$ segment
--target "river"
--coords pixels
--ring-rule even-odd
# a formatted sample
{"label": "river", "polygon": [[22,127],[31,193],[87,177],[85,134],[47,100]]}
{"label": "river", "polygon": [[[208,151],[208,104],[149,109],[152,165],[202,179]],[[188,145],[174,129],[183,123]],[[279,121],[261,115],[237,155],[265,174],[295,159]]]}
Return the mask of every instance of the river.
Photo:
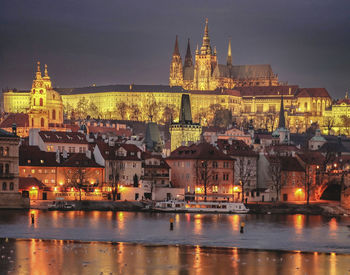
{"label": "river", "polygon": [[[350,217],[329,218],[322,216],[290,215],[264,215],[184,214],[130,212],[74,211],[66,212],[33,210],[35,211],[0,211],[0,235],[4,257],[0,264],[6,264],[5,268],[21,273],[33,273],[29,269],[37,267],[40,258],[46,259],[39,265],[53,275],[58,267],[63,268],[58,274],[69,274],[69,270],[76,270],[72,274],[99,274],[103,272],[115,274],[211,274],[215,270],[222,271],[217,274],[254,274],[350,274]],[[174,230],[169,230],[169,218],[174,218]],[[244,233],[239,233],[242,220],[245,224]],[[31,212],[35,215],[34,224],[31,223]],[[52,273],[48,271],[56,266]],[[76,266],[71,260],[76,259]]]}

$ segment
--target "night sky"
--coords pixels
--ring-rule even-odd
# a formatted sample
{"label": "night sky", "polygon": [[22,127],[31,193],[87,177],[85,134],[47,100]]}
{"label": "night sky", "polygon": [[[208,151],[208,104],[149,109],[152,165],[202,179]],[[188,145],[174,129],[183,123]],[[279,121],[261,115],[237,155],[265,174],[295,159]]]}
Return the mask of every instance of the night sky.
{"label": "night sky", "polygon": [[350,87],[350,0],[223,0],[207,1],[185,0],[121,0],[0,0],[0,88],[30,89],[36,61],[48,64],[49,73],[56,87],[77,87],[93,85],[124,84],[168,84],[169,66],[174,45],[175,35],[179,35],[180,49],[183,60],[186,48],[187,38],[190,37],[193,57],[197,42],[201,46],[205,18],[209,18],[209,33],[212,45],[217,47],[219,63],[226,63],[227,44],[230,37],[232,41],[233,64],[271,64],[274,72],[279,74],[279,80],[305,87],[325,87],[334,98],[341,98]]}

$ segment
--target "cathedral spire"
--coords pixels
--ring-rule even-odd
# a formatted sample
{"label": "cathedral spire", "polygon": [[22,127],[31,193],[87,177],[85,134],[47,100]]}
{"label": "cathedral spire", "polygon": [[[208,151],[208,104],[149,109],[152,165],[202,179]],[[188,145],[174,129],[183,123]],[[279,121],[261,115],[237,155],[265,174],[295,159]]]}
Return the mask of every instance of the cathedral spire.
{"label": "cathedral spire", "polygon": [[37,66],[36,79],[41,79],[42,75],[41,76],[40,62],[39,60],[37,63]]}
{"label": "cathedral spire", "polygon": [[205,28],[204,30],[203,43],[201,49],[201,54],[211,54],[210,40],[208,30],[208,19],[206,18]]}
{"label": "cathedral spire", "polygon": [[176,37],[174,49],[173,56],[175,55],[180,56],[180,54],[178,44],[178,37],[176,34]]}
{"label": "cathedral spire", "polygon": [[189,67],[193,66],[193,62],[190,48],[190,40],[188,37],[188,41],[186,54],[185,58],[184,67]]}
{"label": "cathedral spire", "polygon": [[280,112],[279,117],[279,123],[278,128],[285,128],[285,119],[284,110],[283,97],[282,95],[281,100]]}
{"label": "cathedral spire", "polygon": [[228,45],[227,61],[227,66],[232,66],[232,60],[231,45],[231,40],[230,38]]}

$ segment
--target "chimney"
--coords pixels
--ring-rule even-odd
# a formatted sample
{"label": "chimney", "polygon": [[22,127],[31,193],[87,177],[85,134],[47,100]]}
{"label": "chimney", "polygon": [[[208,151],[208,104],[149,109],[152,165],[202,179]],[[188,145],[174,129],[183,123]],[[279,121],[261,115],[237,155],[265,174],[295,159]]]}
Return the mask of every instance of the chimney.
{"label": "chimney", "polygon": [[63,149],[62,154],[63,158],[66,159],[68,158],[68,154],[66,150]]}
{"label": "chimney", "polygon": [[13,135],[17,136],[17,130],[16,123],[13,123],[12,126],[12,131]]}
{"label": "chimney", "polygon": [[56,152],[56,162],[59,163],[60,163],[60,152],[58,149]]}

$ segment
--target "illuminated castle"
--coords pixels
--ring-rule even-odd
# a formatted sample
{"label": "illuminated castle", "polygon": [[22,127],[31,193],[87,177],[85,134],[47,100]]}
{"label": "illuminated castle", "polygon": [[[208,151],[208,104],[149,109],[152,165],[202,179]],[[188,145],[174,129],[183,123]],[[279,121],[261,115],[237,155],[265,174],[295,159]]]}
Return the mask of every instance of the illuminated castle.
{"label": "illuminated castle", "polygon": [[275,86],[279,85],[278,78],[273,72],[270,65],[232,65],[231,41],[229,41],[227,59],[226,65],[218,64],[216,48],[213,51],[211,47],[208,29],[208,20],[206,20],[202,45],[200,49],[197,47],[195,54],[195,64],[193,65],[189,39],[188,42],[185,60],[183,65],[179,50],[178,43],[178,38],[176,35],[175,46],[170,67],[169,86],[181,86],[186,89],[191,90],[214,90],[218,88],[232,88],[236,86],[242,87],[245,86]]}

